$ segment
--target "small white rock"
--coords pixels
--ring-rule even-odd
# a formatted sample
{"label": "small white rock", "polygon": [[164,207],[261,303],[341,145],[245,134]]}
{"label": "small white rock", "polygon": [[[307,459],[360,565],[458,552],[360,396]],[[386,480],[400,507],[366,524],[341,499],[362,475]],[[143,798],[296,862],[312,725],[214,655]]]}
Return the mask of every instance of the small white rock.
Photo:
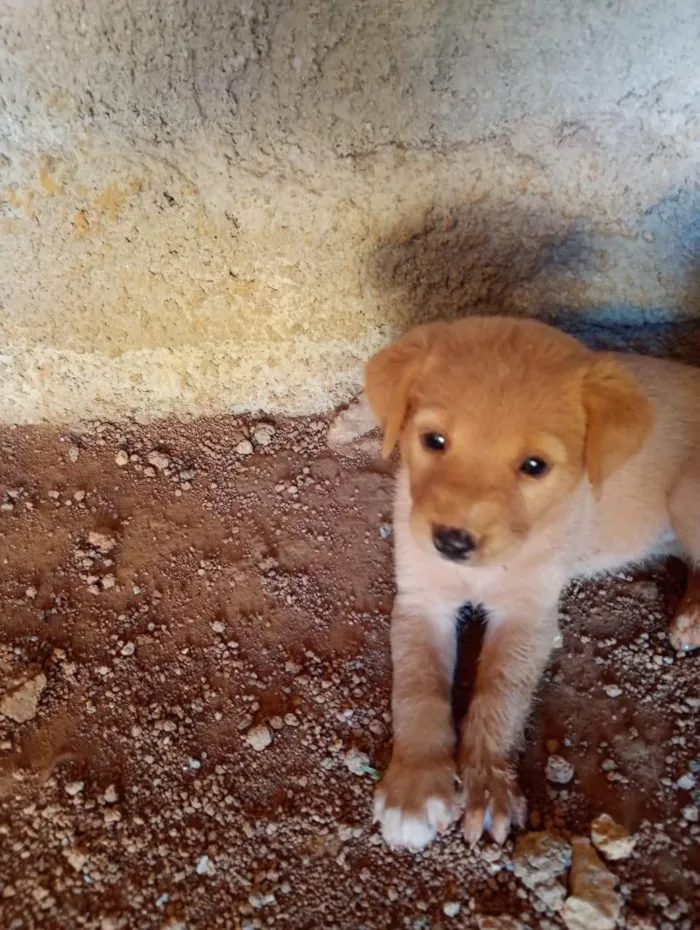
{"label": "small white rock", "polygon": [[135,651],[135,644],[132,642],[127,643],[121,648],[120,653],[123,657],[128,657],[133,655]]}
{"label": "small white rock", "polygon": [[170,461],[168,456],[156,450],[154,450],[148,454],[147,458],[148,464],[161,471],[169,467]]}
{"label": "small white rock", "polygon": [[683,790],[691,790],[695,787],[696,781],[695,777],[689,772],[680,777],[677,782],[677,787]]}
{"label": "small white rock", "polygon": [[611,698],[615,698],[619,697],[622,693],[622,689],[615,685],[606,685],[604,688],[605,693]]}
{"label": "small white rock", "polygon": [[5,694],[0,703],[0,715],[7,717],[17,723],[25,723],[36,715],[40,698],[47,683],[47,679],[43,672],[39,672],[36,676],[22,682],[19,686]]}
{"label": "small white rock", "polygon": [[77,872],[81,872],[87,860],[88,856],[72,848],[67,848],[63,850],[63,854],[73,869]]}
{"label": "small white rock", "polygon": [[345,753],[344,760],[347,767],[353,774],[360,776],[366,774],[366,770],[370,765],[370,760],[368,754],[353,748]]}
{"label": "small white rock", "polygon": [[116,465],[121,468],[126,466],[129,462],[129,458],[128,454],[125,450],[121,449],[116,453],[114,461]]}
{"label": "small white rock", "polygon": [[570,762],[569,762],[561,756],[554,754],[549,756],[546,766],[546,776],[549,781],[558,784],[567,784],[574,778],[574,769]]}
{"label": "small white rock", "polygon": [[198,861],[195,870],[198,875],[210,875],[215,873],[215,869],[208,856],[202,855]]}
{"label": "small white rock", "polygon": [[251,906],[256,909],[267,907],[276,903],[276,897],[272,894],[254,894],[249,895],[248,901]]}
{"label": "small white rock", "polygon": [[97,531],[90,531],[88,535],[88,541],[89,545],[98,550],[103,554],[107,554],[113,549],[116,544],[116,540],[107,534]]}
{"label": "small white rock", "polygon": [[246,439],[240,441],[235,448],[235,450],[239,455],[246,456],[253,454],[254,450],[252,443]]}
{"label": "small white rock", "polygon": [[459,915],[461,908],[460,903],[455,901],[446,902],[443,906],[443,913],[448,917],[455,917]]}
{"label": "small white rock", "polygon": [[589,839],[577,837],[572,840],[573,860],[570,876],[570,888],[571,892],[559,914],[568,930],[614,930],[620,914],[622,902],[616,890],[617,880],[616,876],[610,872],[596,854]]}
{"label": "small white rock", "polygon": [[256,444],[263,447],[269,446],[275,433],[274,427],[268,424],[261,424],[254,429],[253,438]]}
{"label": "small white rock", "polygon": [[75,797],[83,791],[84,787],[84,781],[75,781],[65,785],[64,789],[66,793],[71,797]]}
{"label": "small white rock", "polygon": [[79,460],[80,450],[76,445],[70,445],[68,452],[68,457],[71,462],[75,463]]}
{"label": "small white rock", "polygon": [[624,827],[616,822],[606,813],[596,818],[591,825],[591,838],[596,848],[609,860],[613,861],[628,858],[631,854],[636,844],[636,837],[630,835]]}
{"label": "small white rock", "polygon": [[256,752],[263,752],[272,742],[272,735],[269,728],[265,724],[260,724],[250,729],[245,735],[245,739]]}
{"label": "small white rock", "polygon": [[571,864],[572,852],[569,842],[563,838],[547,831],[521,833],[517,838],[513,856],[513,870],[516,877],[542,901],[549,907],[553,903],[556,909],[560,907],[566,892],[564,887],[559,879],[568,869]]}

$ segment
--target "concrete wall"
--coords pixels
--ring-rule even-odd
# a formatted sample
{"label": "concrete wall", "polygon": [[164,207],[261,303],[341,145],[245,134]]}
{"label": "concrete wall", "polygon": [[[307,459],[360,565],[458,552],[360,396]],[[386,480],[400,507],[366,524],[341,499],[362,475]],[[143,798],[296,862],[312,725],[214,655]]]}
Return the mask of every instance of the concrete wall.
{"label": "concrete wall", "polygon": [[650,320],[700,319],[700,4],[691,0],[290,0],[0,0],[0,313],[0,417],[7,421],[67,420],[257,409],[303,413],[327,408],[354,393],[367,354],[415,321],[472,309],[567,315],[613,306],[622,314],[649,310]]}

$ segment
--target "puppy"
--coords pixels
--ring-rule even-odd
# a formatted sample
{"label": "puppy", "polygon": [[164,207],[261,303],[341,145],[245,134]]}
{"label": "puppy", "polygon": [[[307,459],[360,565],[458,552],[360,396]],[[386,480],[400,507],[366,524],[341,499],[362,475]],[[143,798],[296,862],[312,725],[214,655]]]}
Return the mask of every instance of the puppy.
{"label": "puppy", "polygon": [[[671,634],[677,647],[700,646],[700,564],[700,370],[652,358],[594,353],[567,335],[536,321],[474,316],[451,324],[438,323],[421,326],[368,361],[365,394],[383,432],[385,457],[399,443],[401,455],[394,514],[397,593],[391,627],[394,744],[391,764],[375,798],[375,814],[388,845],[419,850],[456,819],[464,805],[463,834],[475,844],[484,830],[503,843],[512,825],[523,826],[527,810],[512,767],[533,693],[556,637],[559,594],[571,578],[594,575],[664,554],[680,554],[691,565],[687,591]],[[456,648],[456,612],[465,601],[484,606],[488,619],[471,704],[456,741],[450,699]],[[463,799],[456,796],[456,774],[462,781]]]}

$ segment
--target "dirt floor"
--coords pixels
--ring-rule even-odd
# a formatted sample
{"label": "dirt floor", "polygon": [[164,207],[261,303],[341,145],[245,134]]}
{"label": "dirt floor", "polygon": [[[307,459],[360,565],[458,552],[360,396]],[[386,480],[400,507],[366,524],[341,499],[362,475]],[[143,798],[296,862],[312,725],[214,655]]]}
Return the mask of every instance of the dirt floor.
{"label": "dirt floor", "polygon": [[[0,437],[0,926],[9,930],[36,928],[289,928],[480,928],[486,930],[565,927],[561,914],[522,880],[511,841],[503,851],[485,843],[471,853],[456,830],[421,855],[389,851],[370,822],[374,778],[388,763],[390,745],[388,625],[392,601],[391,470],[368,453],[346,458],[328,450],[328,420],[274,421],[273,430],[251,420],[224,418],[205,422],[119,427],[99,423],[69,434],[46,428],[4,429]],[[617,880],[618,927],[691,930],[700,916],[700,732],[700,654],[676,654],[665,633],[683,582],[683,568],[673,565],[571,588],[562,609],[563,645],[554,656],[534,708],[521,770],[534,828],[565,838],[589,835],[592,817],[607,812],[637,839],[630,856],[606,864]],[[574,768],[570,782],[554,783],[545,774],[549,754],[564,758],[549,773]],[[465,619],[466,666],[480,621]],[[607,926],[597,915],[583,929]]]}

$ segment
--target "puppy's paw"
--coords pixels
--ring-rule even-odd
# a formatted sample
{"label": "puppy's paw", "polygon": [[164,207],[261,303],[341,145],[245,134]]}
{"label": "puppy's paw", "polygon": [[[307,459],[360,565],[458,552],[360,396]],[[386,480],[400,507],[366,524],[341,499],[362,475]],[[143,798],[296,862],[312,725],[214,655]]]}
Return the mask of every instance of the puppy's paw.
{"label": "puppy's paw", "polygon": [[432,842],[438,832],[442,832],[458,819],[461,810],[455,788],[456,776],[454,760],[449,756],[409,759],[393,759],[386,776],[376,790],[374,806],[374,821],[380,823],[382,835],[386,843],[392,848],[418,851]]}
{"label": "puppy's paw", "polygon": [[670,640],[673,647],[678,650],[689,650],[700,648],[700,603],[685,602],[673,621],[670,630]]}
{"label": "puppy's paw", "polygon": [[465,810],[463,820],[463,831],[466,841],[472,846],[478,842],[484,832],[488,832],[498,844],[504,844],[512,826],[522,829],[526,826],[527,804],[520,790],[515,772],[506,759],[493,759],[476,764],[467,758],[462,763],[461,772],[465,801]]}

